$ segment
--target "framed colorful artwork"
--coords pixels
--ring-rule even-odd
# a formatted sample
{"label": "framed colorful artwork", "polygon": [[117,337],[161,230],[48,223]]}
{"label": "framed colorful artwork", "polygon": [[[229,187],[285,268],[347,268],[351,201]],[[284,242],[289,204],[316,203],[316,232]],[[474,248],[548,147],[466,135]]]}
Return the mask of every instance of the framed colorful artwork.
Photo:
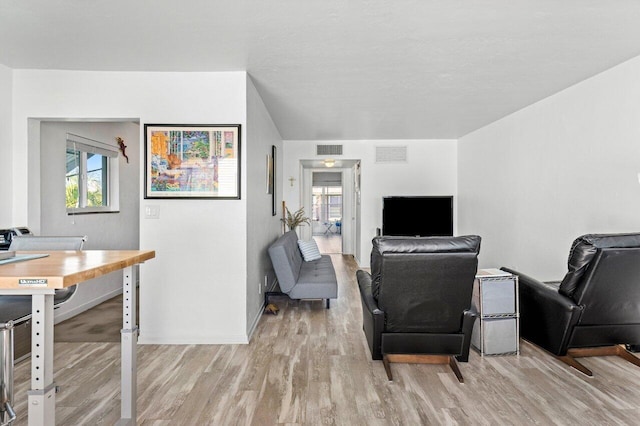
{"label": "framed colorful artwork", "polygon": [[240,199],[240,172],[241,134],[240,125],[191,125],[145,124],[145,188],[144,199]]}

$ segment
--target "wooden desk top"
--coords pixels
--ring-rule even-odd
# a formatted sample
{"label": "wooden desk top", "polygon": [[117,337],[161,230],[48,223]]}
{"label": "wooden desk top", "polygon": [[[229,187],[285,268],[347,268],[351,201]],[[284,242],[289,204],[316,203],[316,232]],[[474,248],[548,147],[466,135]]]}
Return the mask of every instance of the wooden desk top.
{"label": "wooden desk top", "polygon": [[33,251],[29,252],[21,251],[16,253],[22,254],[33,253],[48,253],[47,257],[0,265],[0,289],[25,289],[29,288],[58,289],[67,287],[149,260],[155,257],[155,251],[125,250],[84,250],[82,251]]}

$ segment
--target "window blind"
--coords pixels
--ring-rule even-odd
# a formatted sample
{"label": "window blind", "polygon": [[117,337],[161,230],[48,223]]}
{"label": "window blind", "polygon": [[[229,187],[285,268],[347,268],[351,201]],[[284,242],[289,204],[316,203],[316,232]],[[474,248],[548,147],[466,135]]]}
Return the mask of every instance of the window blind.
{"label": "window blind", "polygon": [[67,133],[66,140],[66,145],[68,149],[87,152],[113,158],[118,156],[118,151],[117,147],[98,141],[94,140],[70,133]]}

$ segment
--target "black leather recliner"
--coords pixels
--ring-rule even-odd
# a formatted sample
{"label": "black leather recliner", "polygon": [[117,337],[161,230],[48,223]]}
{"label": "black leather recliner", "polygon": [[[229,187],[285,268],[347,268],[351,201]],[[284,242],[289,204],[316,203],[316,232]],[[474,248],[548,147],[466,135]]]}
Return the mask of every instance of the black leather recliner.
{"label": "black leather recliner", "polygon": [[420,362],[449,364],[461,383],[463,379],[455,360],[466,362],[468,358],[472,329],[476,314],[471,308],[472,292],[481,240],[479,236],[453,237],[374,237],[371,258],[371,273],[360,270],[356,273],[362,301],[363,327],[373,359],[382,359],[389,379],[393,380],[389,362]]}
{"label": "black leather recliner", "polygon": [[617,355],[639,366],[640,360],[624,348],[621,344],[640,345],[640,234],[616,234],[598,235],[592,234],[579,237],[573,242],[568,259],[568,271],[561,283],[543,283],[512,269],[501,268],[519,276],[520,328],[521,337],[545,349],[567,364],[590,376],[592,372],[574,358],[588,356]]}

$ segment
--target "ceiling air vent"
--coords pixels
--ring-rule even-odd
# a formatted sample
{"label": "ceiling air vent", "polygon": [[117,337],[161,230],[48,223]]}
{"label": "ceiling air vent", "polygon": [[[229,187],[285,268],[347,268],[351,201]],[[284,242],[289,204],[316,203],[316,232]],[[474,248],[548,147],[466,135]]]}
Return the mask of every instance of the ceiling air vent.
{"label": "ceiling air vent", "polygon": [[376,163],[388,163],[407,162],[407,146],[376,146]]}
{"label": "ceiling air vent", "polygon": [[318,145],[316,146],[317,150],[317,155],[342,155],[343,151],[343,145]]}

